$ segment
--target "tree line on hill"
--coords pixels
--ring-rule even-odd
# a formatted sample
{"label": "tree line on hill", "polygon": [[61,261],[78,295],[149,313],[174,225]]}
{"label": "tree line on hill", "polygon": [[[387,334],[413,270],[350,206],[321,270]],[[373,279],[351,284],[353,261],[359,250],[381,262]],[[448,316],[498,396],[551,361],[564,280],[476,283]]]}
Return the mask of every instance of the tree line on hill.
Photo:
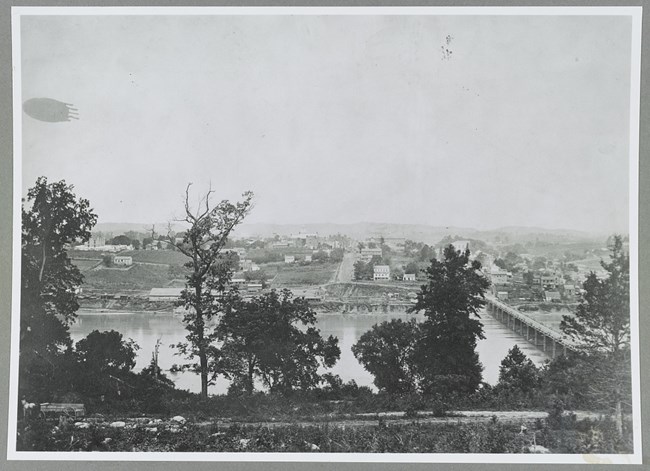
{"label": "tree line on hill", "polygon": [[[424,312],[424,322],[394,320],[376,325],[353,346],[353,353],[371,374],[378,389],[392,396],[409,395],[460,401],[472,398],[485,405],[503,399],[511,408],[514,401],[533,406],[551,395],[569,405],[599,407],[615,416],[619,435],[623,432],[624,414],[630,411],[629,257],[623,250],[621,237],[613,238],[610,261],[602,264],[609,276],[600,279],[593,273],[584,284],[585,292],[575,316],[565,317],[561,329],[579,344],[579,353],[556,359],[540,371],[517,349],[512,349],[502,363],[499,384],[494,388],[484,385],[475,343],[485,335],[479,315],[489,283],[481,274],[479,260],[470,260],[470,251],[460,252],[447,245],[440,261],[432,257],[412,312]],[[176,249],[187,256],[186,287],[178,304],[185,308],[183,322],[188,335],[174,347],[186,361],[176,369],[197,372],[201,383],[200,398],[207,399],[209,386],[221,376],[231,380],[231,395],[252,395],[259,381],[271,393],[289,396],[325,388],[341,390],[342,385],[331,375],[319,373],[319,367],[332,367],[341,355],[337,337],[324,338],[316,327],[316,314],[303,298],[292,298],[289,291],[273,291],[245,300],[236,289],[228,286],[233,271],[223,250],[231,233],[250,211],[253,194],[244,193],[242,202],[211,204],[212,189],[204,196],[198,208],[191,208],[188,184],[185,202],[185,219],[189,226],[182,239],[174,241]],[[71,392],[94,402],[101,391],[137,398],[144,403],[174,388],[155,361],[139,374],[133,373],[136,346],[115,332],[95,332],[73,345],[68,330],[78,308],[75,291],[84,279],[65,251],[73,242],[86,242],[97,219],[87,200],[77,197],[64,181],[51,183],[41,176],[28,193],[23,208],[19,390],[22,398],[47,402]],[[360,391],[349,384],[348,390]]]}

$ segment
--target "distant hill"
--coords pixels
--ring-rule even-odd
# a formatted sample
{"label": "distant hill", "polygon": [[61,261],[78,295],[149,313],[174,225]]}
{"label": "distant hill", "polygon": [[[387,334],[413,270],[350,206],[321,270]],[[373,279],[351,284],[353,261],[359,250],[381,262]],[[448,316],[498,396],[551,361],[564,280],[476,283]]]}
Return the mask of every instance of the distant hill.
{"label": "distant hill", "polygon": [[[584,241],[604,241],[608,234],[593,234],[582,231],[533,227],[508,226],[491,230],[481,230],[466,227],[417,225],[418,224],[398,224],[361,222],[350,224],[317,223],[309,224],[241,224],[233,234],[236,238],[253,237],[271,237],[276,234],[286,236],[300,232],[318,233],[321,237],[340,233],[361,241],[372,236],[399,237],[434,245],[447,236],[482,240],[492,243],[496,242],[510,244],[541,241],[553,243]],[[116,235],[129,231],[146,232],[150,230],[152,224],[124,223],[98,223],[93,231]],[[167,223],[154,224],[157,232],[164,235],[167,231]],[[176,224],[171,228],[177,232],[183,229],[182,225]]]}

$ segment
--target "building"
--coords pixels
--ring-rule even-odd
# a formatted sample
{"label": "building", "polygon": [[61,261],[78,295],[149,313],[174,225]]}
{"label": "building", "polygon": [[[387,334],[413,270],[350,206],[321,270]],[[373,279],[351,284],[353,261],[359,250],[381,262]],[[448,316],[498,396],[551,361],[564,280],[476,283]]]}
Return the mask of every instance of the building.
{"label": "building", "polygon": [[176,301],[180,299],[181,293],[184,288],[152,288],[149,294],[148,300],[153,302],[158,301],[162,302],[165,301]]}
{"label": "building", "polygon": [[512,275],[508,272],[493,264],[488,275],[493,285],[504,285],[509,284]]}
{"label": "building", "polygon": [[284,261],[286,264],[290,264],[295,262],[295,256],[293,255],[285,255],[284,257]]}
{"label": "building", "polygon": [[246,283],[247,283],[245,278],[242,278],[238,277],[236,278],[232,278],[230,281],[230,285],[240,287],[245,287]]}
{"label": "building", "polygon": [[544,300],[547,302],[559,302],[561,301],[561,297],[559,292],[555,291],[545,291],[544,296]]}
{"label": "building", "polygon": [[304,261],[307,262],[312,262],[312,255],[309,254],[304,256]]}
{"label": "building", "polygon": [[252,260],[248,259],[244,259],[239,261],[239,269],[242,271],[253,271],[253,264]]}
{"label": "building", "polygon": [[498,293],[497,291],[496,297],[501,300],[508,300],[509,296],[509,293],[506,291],[499,291]]}
{"label": "building", "polygon": [[459,240],[451,243],[451,244],[454,248],[455,251],[459,251],[462,253],[469,249],[469,241],[465,240]]}
{"label": "building", "polygon": [[373,279],[376,280],[390,280],[390,266],[388,265],[377,265],[372,268],[374,268]]}
{"label": "building", "polygon": [[408,275],[406,272],[403,276],[403,281],[416,281],[416,274],[414,273],[409,273]]}
{"label": "building", "polygon": [[115,255],[113,258],[113,264],[117,266],[131,266],[133,262],[132,257],[130,256],[125,256]]}
{"label": "building", "polygon": [[557,286],[557,279],[555,274],[550,274],[546,273],[540,275],[540,282],[542,289],[547,290],[554,290]]}
{"label": "building", "polygon": [[366,263],[370,261],[374,256],[382,257],[383,253],[381,248],[377,247],[378,248],[365,248],[361,249],[361,260]]}
{"label": "building", "polygon": [[248,283],[246,288],[248,292],[257,292],[262,291],[263,287],[264,286],[260,283]]}
{"label": "building", "polygon": [[322,297],[321,290],[317,288],[316,289],[312,288],[305,289],[290,289],[295,299],[296,298],[303,297],[306,301],[317,302],[322,301]]}

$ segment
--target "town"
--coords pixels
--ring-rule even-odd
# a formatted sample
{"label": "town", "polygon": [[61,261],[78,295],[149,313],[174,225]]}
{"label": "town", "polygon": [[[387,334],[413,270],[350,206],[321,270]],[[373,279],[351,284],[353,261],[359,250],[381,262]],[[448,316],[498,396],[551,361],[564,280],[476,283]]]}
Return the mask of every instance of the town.
{"label": "town", "polygon": [[[591,271],[603,271],[598,262],[607,254],[607,240],[583,238],[546,241],[521,239],[523,243],[498,235],[486,240],[447,236],[429,245],[419,241],[379,234],[356,240],[343,234],[320,235],[316,233],[300,232],[294,234],[233,238],[225,252],[235,269],[229,283],[248,296],[288,287],[295,296],[306,298],[320,312],[383,312],[403,310],[415,302],[416,294],[426,277],[424,271],[431,257],[441,257],[442,250],[449,243],[458,251],[470,250],[470,257],[481,262],[483,275],[491,281],[490,295],[553,329],[558,330],[561,317],[574,309],[581,294],[582,284]],[[69,254],[85,275],[85,283],[79,297],[83,309],[103,311],[133,309],[162,312],[173,311],[185,284],[183,265],[188,259],[176,249],[174,243],[183,239],[177,234],[159,236],[154,230],[150,233],[131,231],[116,236],[105,232],[95,232],[86,244],[72,248]]]}

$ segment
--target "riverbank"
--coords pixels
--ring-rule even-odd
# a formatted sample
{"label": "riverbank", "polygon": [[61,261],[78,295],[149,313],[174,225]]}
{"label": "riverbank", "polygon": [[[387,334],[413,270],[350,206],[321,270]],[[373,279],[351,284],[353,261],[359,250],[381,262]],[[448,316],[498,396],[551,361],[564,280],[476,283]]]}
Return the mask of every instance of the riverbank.
{"label": "riverbank", "polygon": [[458,411],[447,417],[410,416],[407,412],[375,415],[373,419],[348,417],[343,419],[327,418],[298,421],[235,422],[226,418],[218,417],[196,422],[179,415],[170,418],[150,417],[107,418],[98,416],[57,424],[42,420],[18,425],[25,431],[18,438],[18,449],[25,451],[41,450],[58,451],[215,452],[409,453],[630,453],[631,443],[626,439],[603,439],[599,431],[607,429],[610,422],[589,412],[564,415],[563,425],[551,427],[546,413],[534,411],[517,411],[516,416],[506,412],[472,411]]}

